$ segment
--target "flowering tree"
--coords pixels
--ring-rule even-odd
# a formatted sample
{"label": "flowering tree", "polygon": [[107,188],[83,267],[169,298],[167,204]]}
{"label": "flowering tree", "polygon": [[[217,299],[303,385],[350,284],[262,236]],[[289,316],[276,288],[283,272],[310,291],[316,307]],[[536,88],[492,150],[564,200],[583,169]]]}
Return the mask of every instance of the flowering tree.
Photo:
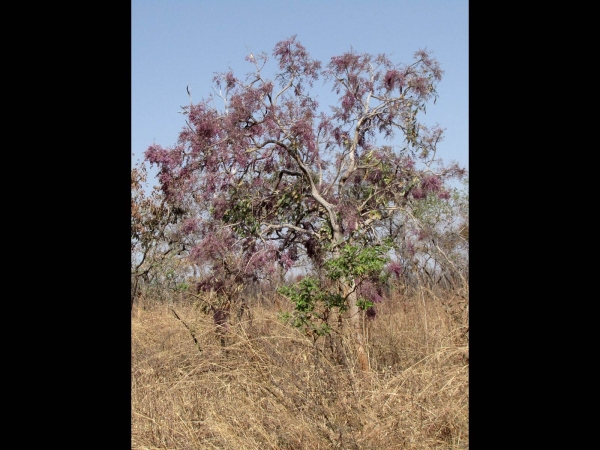
{"label": "flowering tree", "polygon": [[173,211],[165,201],[160,191],[155,188],[148,197],[144,189],[147,181],[147,173],[146,166],[142,163],[132,167],[131,174],[131,308],[140,288],[140,280],[148,281],[157,275],[157,268],[175,252],[178,246],[176,242],[168,243],[169,226],[177,223],[177,218]]}
{"label": "flowering tree", "polygon": [[[146,151],[146,159],[159,168],[158,178],[165,197],[171,204],[186,211],[189,217],[182,225],[183,234],[196,235],[196,245],[189,255],[201,262],[211,261],[212,265],[199,287],[226,289],[227,280],[242,283],[267,277],[278,268],[288,270],[305,257],[319,265],[326,264],[331,278],[336,280],[340,289],[337,305],[347,309],[353,328],[359,365],[365,370],[368,365],[359,321],[360,305],[358,294],[361,285],[380,264],[364,269],[369,249],[382,249],[382,230],[389,218],[411,201],[433,194],[445,198],[448,194],[443,182],[450,177],[463,175],[456,165],[444,166],[436,158],[436,145],[442,138],[442,129],[437,126],[430,129],[419,122],[418,117],[429,102],[437,98],[436,87],[443,73],[437,61],[425,50],[416,51],[413,64],[395,64],[383,54],[375,56],[352,51],[333,57],[326,66],[311,58],[294,36],[276,44],[273,54],[278,70],[271,79],[266,74],[268,54],[247,56],[252,69],[243,79],[230,72],[216,74],[214,93],[199,103],[184,108],[186,123],[175,146],[167,148],[155,144]],[[310,90],[320,78],[328,85],[339,100],[329,111],[322,110]],[[395,148],[391,145],[398,134],[401,138]],[[383,252],[375,253],[372,257],[379,262]],[[237,288],[229,283],[231,293]]]}
{"label": "flowering tree", "polygon": [[449,199],[442,199],[432,196],[414,203],[395,217],[395,222],[403,224],[402,228],[398,227],[398,234],[392,237],[396,240],[395,251],[396,260],[401,264],[396,277],[402,279],[405,286],[425,285],[431,288],[438,286],[444,289],[455,291],[468,287],[468,254],[469,250],[468,229],[469,202],[468,197],[468,179],[463,179],[464,186],[463,191],[455,188]]}

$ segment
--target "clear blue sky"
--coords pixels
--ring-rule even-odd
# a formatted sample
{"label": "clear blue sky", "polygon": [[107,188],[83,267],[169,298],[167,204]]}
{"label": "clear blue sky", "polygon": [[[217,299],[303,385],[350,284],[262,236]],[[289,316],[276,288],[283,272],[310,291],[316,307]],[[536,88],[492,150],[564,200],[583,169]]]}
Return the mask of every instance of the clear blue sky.
{"label": "clear blue sky", "polygon": [[[180,107],[189,103],[186,86],[190,87],[194,104],[210,94],[214,72],[225,72],[230,66],[237,76],[250,72],[252,66],[243,59],[251,50],[255,55],[263,51],[271,55],[276,42],[294,35],[313,57],[327,65],[330,58],[350,50],[374,54],[385,53],[396,63],[413,63],[412,54],[423,47],[432,51],[445,73],[438,87],[439,97],[435,105],[428,105],[424,123],[431,125],[438,123],[445,129],[445,140],[438,145],[439,156],[446,161],[455,160],[468,169],[468,85],[468,0],[168,0],[132,0],[131,127],[132,163],[136,162],[153,142],[168,147],[176,144],[178,135],[185,123]],[[320,81],[314,88],[323,86]]]}

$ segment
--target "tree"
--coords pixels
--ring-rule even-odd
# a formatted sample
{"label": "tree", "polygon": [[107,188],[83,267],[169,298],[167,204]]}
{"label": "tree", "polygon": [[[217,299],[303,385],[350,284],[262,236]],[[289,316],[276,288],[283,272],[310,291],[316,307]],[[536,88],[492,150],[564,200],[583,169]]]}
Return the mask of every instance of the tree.
{"label": "tree", "polygon": [[154,188],[148,197],[145,191],[147,180],[147,168],[142,162],[131,168],[131,308],[133,308],[134,300],[140,291],[141,279],[148,284],[151,280],[161,276],[161,270],[169,259],[182,250],[179,240],[170,238],[173,225],[177,223],[179,210],[171,208],[158,188]]}
{"label": "tree", "polygon": [[[196,245],[189,255],[199,261],[213,261],[212,271],[201,284],[205,289],[229,276],[239,283],[272,275],[275,262],[284,273],[305,257],[320,266],[327,263],[335,275],[353,328],[359,365],[365,371],[368,367],[359,318],[358,289],[363,280],[351,258],[360,258],[368,248],[383,248],[382,238],[387,220],[409,202],[431,194],[446,197],[445,180],[464,173],[456,164],[445,166],[436,159],[436,147],[444,131],[438,126],[428,128],[417,120],[428,103],[437,99],[436,86],[443,74],[437,61],[425,50],[416,51],[412,65],[395,64],[385,55],[359,54],[353,50],[332,58],[326,66],[310,57],[305,48],[293,36],[276,44],[273,53],[278,70],[272,79],[265,73],[269,56],[265,53],[246,57],[253,70],[241,79],[231,71],[216,74],[214,93],[199,103],[185,108],[186,123],[176,145],[168,148],[153,144],[146,152],[147,160],[158,167],[158,178],[167,201],[191,215],[181,226],[196,236]],[[309,91],[320,78],[329,86],[339,101],[328,111],[320,109],[316,96]],[[401,135],[400,145],[393,147],[382,142],[393,143],[397,134]]]}
{"label": "tree", "polygon": [[463,181],[464,187],[461,191],[455,187],[448,198],[442,198],[430,195],[412,204],[394,217],[392,227],[396,232],[391,236],[395,241],[395,260],[399,265],[397,279],[403,278],[405,287],[410,286],[414,287],[425,286],[432,288],[439,286],[444,290],[453,291],[468,286],[468,217],[469,211],[468,188],[468,178]]}

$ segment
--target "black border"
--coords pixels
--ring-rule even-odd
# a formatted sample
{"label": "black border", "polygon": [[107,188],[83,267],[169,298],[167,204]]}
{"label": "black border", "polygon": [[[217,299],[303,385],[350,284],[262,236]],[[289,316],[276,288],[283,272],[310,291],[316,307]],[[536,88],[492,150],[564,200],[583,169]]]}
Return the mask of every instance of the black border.
{"label": "black border", "polygon": [[29,444],[38,439],[43,446],[53,443],[62,447],[86,447],[91,442],[97,448],[131,448],[131,359],[130,244],[127,238],[130,231],[131,107],[131,4],[126,2],[117,6],[97,5],[78,14],[76,10],[54,10],[48,25],[39,27],[34,49],[21,49],[27,54],[24,71],[30,72],[28,81],[20,83],[33,98],[25,111],[26,133],[21,134],[27,149],[19,152],[19,162],[13,166],[15,180],[23,168],[27,175],[19,186],[20,207],[26,214],[8,246],[26,242],[28,252],[22,268],[25,273],[17,312],[23,319],[18,322],[22,335],[20,361],[8,364],[16,368],[23,385],[18,407],[24,411],[23,422],[35,423],[36,432],[19,436]]}

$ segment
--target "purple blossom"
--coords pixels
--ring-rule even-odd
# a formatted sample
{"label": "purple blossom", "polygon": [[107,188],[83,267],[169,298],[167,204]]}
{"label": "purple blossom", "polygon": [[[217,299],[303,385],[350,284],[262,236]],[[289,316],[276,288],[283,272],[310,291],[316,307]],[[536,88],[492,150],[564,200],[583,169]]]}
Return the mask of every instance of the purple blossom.
{"label": "purple blossom", "polygon": [[198,230],[198,226],[199,220],[196,218],[189,218],[184,221],[182,225],[181,230],[184,234],[189,234],[197,231]]}
{"label": "purple blossom", "polygon": [[386,72],[383,78],[383,84],[385,88],[389,91],[393,91],[396,87],[399,88],[403,88],[405,85],[404,76],[399,70],[395,69],[391,69]]}
{"label": "purple blossom", "polygon": [[425,192],[438,192],[442,188],[443,184],[442,180],[436,175],[430,175],[424,177],[421,181],[421,186]]}
{"label": "purple blossom", "polygon": [[374,320],[377,314],[377,311],[375,307],[373,305],[366,310],[366,315],[368,320]]}
{"label": "purple blossom", "polygon": [[438,191],[438,195],[437,193],[439,199],[445,200],[450,198],[450,194],[448,190],[443,190],[439,192]]}
{"label": "purple blossom", "polygon": [[397,262],[393,261],[388,264],[387,270],[389,273],[395,275],[397,279],[401,276],[402,272],[402,266]]}
{"label": "purple blossom", "polygon": [[280,258],[280,262],[285,271],[289,270],[294,264],[294,260],[292,259],[288,253],[284,253]]}
{"label": "purple blossom", "polygon": [[431,233],[429,230],[423,229],[419,229],[417,233],[417,238],[419,241],[423,241],[428,239],[431,235]]}
{"label": "purple blossom", "polygon": [[420,187],[417,187],[413,189],[412,188],[411,192],[413,199],[422,199],[426,197],[426,194],[424,190]]}
{"label": "purple blossom", "polygon": [[416,254],[416,250],[414,244],[411,240],[407,240],[406,243],[406,248],[408,252],[411,256],[414,256]]}
{"label": "purple blossom", "polygon": [[382,289],[380,285],[375,283],[370,280],[364,280],[361,284],[358,290],[359,296],[364,298],[375,303],[379,303],[383,300],[382,293]]}
{"label": "purple blossom", "polygon": [[225,80],[227,89],[230,89],[234,87],[237,81],[237,80],[231,71],[225,75]]}

